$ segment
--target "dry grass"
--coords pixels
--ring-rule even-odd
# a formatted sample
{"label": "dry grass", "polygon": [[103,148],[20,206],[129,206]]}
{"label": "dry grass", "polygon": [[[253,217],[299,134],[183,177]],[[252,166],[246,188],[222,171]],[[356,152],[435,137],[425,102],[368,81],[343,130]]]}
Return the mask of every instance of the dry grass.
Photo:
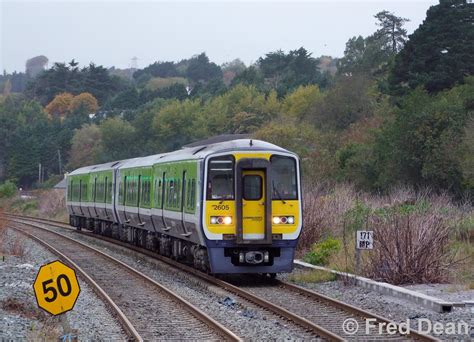
{"label": "dry grass", "polygon": [[7,218],[5,217],[1,211],[0,212],[0,254],[6,254],[6,242],[8,226],[9,222]]}
{"label": "dry grass", "polygon": [[53,218],[66,212],[66,207],[65,194],[64,190],[55,189],[46,190],[42,191],[38,194],[39,203],[38,207],[39,215],[43,217]]}
{"label": "dry grass", "polygon": [[396,188],[389,196],[375,196],[355,191],[350,185],[339,184],[332,187],[314,186],[305,193],[304,229],[300,240],[298,256],[302,256],[310,250],[312,245],[328,236],[333,236],[342,242],[343,248],[330,258],[329,267],[342,271],[355,273],[355,230],[373,230],[375,234],[375,250],[361,252],[361,267],[360,274],[397,284],[454,281],[467,284],[473,281],[472,276],[474,258],[469,240],[473,230],[473,210],[471,204],[455,205],[450,197],[425,191],[416,192],[409,188]]}
{"label": "dry grass", "polygon": [[26,250],[25,245],[25,237],[18,234],[17,234],[13,241],[12,242],[9,251],[10,251],[10,255],[20,257],[24,257],[25,255]]}
{"label": "dry grass", "polygon": [[302,252],[309,250],[314,243],[327,236],[340,236],[342,232],[344,219],[344,213],[351,208],[357,195],[352,186],[341,184],[329,189],[327,185],[314,185],[305,191],[303,202],[304,204],[304,220],[303,224],[304,228],[299,243],[299,247]]}

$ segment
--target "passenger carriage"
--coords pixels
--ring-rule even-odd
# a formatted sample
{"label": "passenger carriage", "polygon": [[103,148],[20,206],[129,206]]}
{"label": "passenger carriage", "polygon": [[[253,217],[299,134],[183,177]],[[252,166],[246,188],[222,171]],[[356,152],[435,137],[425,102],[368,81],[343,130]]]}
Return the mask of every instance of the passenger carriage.
{"label": "passenger carriage", "polygon": [[198,268],[215,273],[269,273],[288,272],[292,271],[294,254],[302,223],[300,168],[298,158],[295,154],[272,144],[258,140],[244,139],[221,141],[213,139],[190,145],[178,151],[81,168],[68,175],[67,202],[71,225],[81,228],[86,228],[157,251],[161,254],[192,263]]}

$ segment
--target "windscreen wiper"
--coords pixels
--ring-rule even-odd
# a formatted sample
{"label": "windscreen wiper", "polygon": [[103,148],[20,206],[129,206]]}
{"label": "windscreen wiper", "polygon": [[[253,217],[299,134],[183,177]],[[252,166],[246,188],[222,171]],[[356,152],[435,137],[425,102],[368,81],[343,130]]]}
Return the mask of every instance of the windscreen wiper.
{"label": "windscreen wiper", "polygon": [[273,190],[275,191],[277,195],[279,200],[281,200],[283,204],[286,204],[286,202],[282,197],[280,193],[276,187],[275,186],[273,180],[272,182]]}

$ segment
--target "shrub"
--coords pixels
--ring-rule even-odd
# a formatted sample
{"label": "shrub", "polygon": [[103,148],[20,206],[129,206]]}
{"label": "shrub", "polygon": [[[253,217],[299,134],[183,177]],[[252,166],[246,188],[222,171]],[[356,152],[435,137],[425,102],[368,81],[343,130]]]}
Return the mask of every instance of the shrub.
{"label": "shrub", "polygon": [[428,201],[428,193],[422,193],[409,200],[396,200],[389,206],[375,210],[369,217],[368,225],[374,232],[374,249],[370,254],[366,272],[368,276],[395,284],[444,282],[449,280],[453,267],[456,263],[455,256],[456,252],[452,250],[451,239],[455,232],[455,227],[458,221],[456,208],[450,203],[450,199],[446,196],[430,196]]}
{"label": "shrub", "polygon": [[310,250],[313,244],[325,236],[338,236],[342,235],[344,220],[344,213],[351,208],[357,195],[354,191],[352,186],[345,184],[338,184],[334,186],[327,184],[315,184],[305,191],[303,202],[303,229],[298,248],[303,252]]}
{"label": "shrub", "polygon": [[0,198],[9,198],[13,196],[16,193],[17,189],[16,185],[13,183],[9,181],[6,181],[6,182],[0,185]]}
{"label": "shrub", "polygon": [[341,244],[339,240],[329,237],[323,241],[318,243],[313,244],[311,251],[305,255],[304,260],[312,264],[317,265],[327,265],[331,256],[338,252],[341,248]]}

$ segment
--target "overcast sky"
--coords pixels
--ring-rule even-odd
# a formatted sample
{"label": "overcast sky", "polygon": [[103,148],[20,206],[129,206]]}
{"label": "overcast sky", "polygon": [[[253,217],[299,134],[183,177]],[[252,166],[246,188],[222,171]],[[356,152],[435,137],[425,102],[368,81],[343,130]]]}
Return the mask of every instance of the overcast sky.
{"label": "overcast sky", "polygon": [[157,60],[162,61],[170,60],[177,61],[205,51],[211,60],[219,64],[238,58],[249,64],[268,52],[282,49],[286,51],[303,46],[317,57],[321,55],[342,56],[346,41],[354,35],[367,36],[376,30],[374,14],[385,9],[412,20],[405,25],[410,34],[424,21],[427,8],[439,2],[432,0],[372,1],[304,1],[300,2],[280,1],[222,1],[218,2],[172,1],[44,1],[0,0],[1,40],[0,70],[13,71],[24,71],[25,61],[33,56],[42,55],[48,56],[51,66],[53,62],[67,62],[75,58],[82,66],[91,62],[104,66],[129,67],[133,56],[138,57],[138,66],[143,67]]}

